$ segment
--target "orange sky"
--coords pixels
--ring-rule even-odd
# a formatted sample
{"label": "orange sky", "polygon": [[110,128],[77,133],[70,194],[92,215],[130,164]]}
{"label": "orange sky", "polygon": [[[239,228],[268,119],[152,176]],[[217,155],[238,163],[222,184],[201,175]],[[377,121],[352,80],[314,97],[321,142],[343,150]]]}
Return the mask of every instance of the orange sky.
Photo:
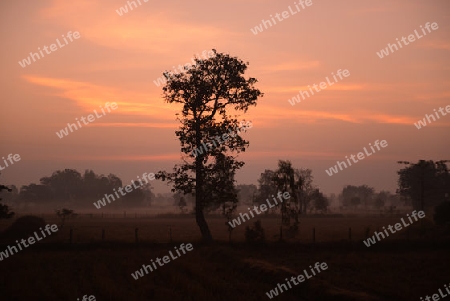
{"label": "orange sky", "polygon": [[[240,0],[210,2],[192,1],[145,2],[120,17],[116,12],[126,1],[64,0],[30,1],[18,0],[0,4],[1,66],[0,84],[2,95],[0,156],[18,153],[22,160],[2,171],[1,182],[6,184],[26,185],[58,169],[74,168],[82,172],[89,167],[97,173],[114,173],[127,182],[144,172],[167,170],[180,161],[179,142],[175,136],[177,107],[164,103],[161,97],[162,89],[153,83],[164,71],[189,62],[194,55],[213,48],[251,63],[245,76],[259,79],[257,86],[265,95],[244,117],[254,125],[244,136],[250,140],[249,150],[239,157],[247,163],[237,176],[238,183],[254,183],[263,169],[275,169],[278,159],[289,159],[298,167],[311,168],[317,185],[327,193],[340,191],[345,184],[367,184],[376,188],[395,191],[397,160],[450,159],[450,116],[446,116],[419,130],[413,124],[436,109],[450,105],[450,2],[445,0],[435,1],[314,1],[310,7],[255,35],[250,30],[269,17],[294,7],[294,1],[272,1]],[[356,154],[376,140],[387,140],[389,146],[331,177],[324,171],[351,154]],[[86,116],[107,102],[116,102],[119,108],[60,140],[55,133],[82,116]],[[438,29],[382,59],[375,54],[397,39],[411,34],[429,21],[438,23]],[[349,69],[350,76],[293,106],[287,101],[309,85],[318,84],[340,69]],[[17,63],[39,48],[53,43],[71,30],[80,32],[80,38],[23,68]],[[158,191],[169,190],[164,184],[154,183]]]}

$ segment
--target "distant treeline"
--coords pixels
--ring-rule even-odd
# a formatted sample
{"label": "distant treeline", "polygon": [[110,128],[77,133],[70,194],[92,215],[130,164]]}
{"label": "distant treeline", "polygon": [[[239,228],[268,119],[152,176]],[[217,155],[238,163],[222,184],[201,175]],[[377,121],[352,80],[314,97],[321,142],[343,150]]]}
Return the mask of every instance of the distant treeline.
{"label": "distant treeline", "polygon": [[[14,184],[9,187],[13,190],[9,193],[3,192],[2,194],[3,202],[13,202],[17,205],[26,207],[30,205],[50,205],[69,206],[77,208],[86,207],[92,207],[93,202],[103,197],[105,193],[110,193],[114,190],[124,186],[121,179],[113,174],[106,175],[98,174],[91,170],[86,170],[83,175],[74,169],[57,170],[50,176],[45,176],[40,179],[40,184],[33,183],[28,185],[23,185],[19,191]],[[148,184],[142,186],[136,181],[138,188],[123,196],[111,205],[111,209],[127,207],[136,207],[149,206],[151,202],[155,197],[151,190],[151,186]]]}

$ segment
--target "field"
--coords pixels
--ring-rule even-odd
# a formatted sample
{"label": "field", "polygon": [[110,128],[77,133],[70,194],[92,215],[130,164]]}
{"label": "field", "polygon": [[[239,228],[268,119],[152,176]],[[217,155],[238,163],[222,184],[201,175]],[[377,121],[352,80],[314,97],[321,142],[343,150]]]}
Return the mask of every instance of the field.
{"label": "field", "polygon": [[[127,218],[119,215],[113,218],[84,215],[74,219],[67,220],[63,228],[52,236],[0,262],[2,272],[0,277],[2,300],[75,300],[85,295],[94,295],[97,300],[269,300],[266,293],[287,277],[297,276],[305,269],[317,262],[326,262],[329,268],[318,275],[274,298],[280,300],[414,300],[432,294],[449,282],[448,276],[450,240],[428,221],[411,225],[402,232],[383,240],[368,248],[362,242],[368,232],[371,236],[375,229],[398,223],[401,217],[307,218],[301,220],[300,235],[294,239],[283,237],[283,242],[279,242],[279,218],[261,218],[268,242],[260,245],[249,245],[244,242],[244,230],[253,220],[237,227],[232,233],[232,242],[228,243],[228,231],[223,218],[209,218],[208,222],[216,242],[207,245],[200,243],[199,231],[192,217],[135,217],[130,213]],[[165,255],[181,243],[192,243],[195,249],[137,280],[132,279],[131,274],[152,260]],[[54,216],[44,216],[47,223],[60,223]],[[4,230],[13,221],[1,221],[0,230]],[[138,228],[138,245],[135,241],[135,228]],[[311,233],[315,227],[315,244]],[[74,230],[71,244],[70,229]],[[353,228],[350,242],[349,228]],[[5,250],[7,245],[3,244],[0,250]],[[170,240],[169,228],[172,234],[172,244]],[[102,229],[106,231],[102,241]]]}

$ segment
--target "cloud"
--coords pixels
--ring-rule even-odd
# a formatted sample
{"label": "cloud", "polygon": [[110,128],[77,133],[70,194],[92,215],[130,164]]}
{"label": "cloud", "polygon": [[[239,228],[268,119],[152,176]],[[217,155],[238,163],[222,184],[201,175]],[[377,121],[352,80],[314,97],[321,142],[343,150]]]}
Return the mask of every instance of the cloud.
{"label": "cloud", "polygon": [[316,60],[317,61],[291,61],[283,63],[269,65],[265,65],[259,68],[255,68],[255,71],[265,71],[269,72],[286,71],[294,71],[298,70],[315,69],[321,66],[321,62]]}
{"label": "cloud", "polygon": [[29,82],[38,85],[52,88],[56,91],[51,94],[64,98],[72,100],[80,107],[87,112],[91,112],[108,102],[117,102],[118,108],[114,114],[141,115],[152,116],[160,120],[163,119],[173,121],[173,117],[177,106],[166,104],[159,99],[151,99],[148,94],[141,93],[136,91],[131,91],[115,88],[102,86],[90,83],[66,79],[61,79],[28,75],[22,77]]}
{"label": "cloud", "polygon": [[[300,90],[301,91],[309,91],[309,86],[266,86],[263,88],[265,93],[294,93],[298,94]],[[368,85],[360,84],[348,84],[337,82],[330,86],[327,86],[323,91],[329,90],[342,91],[346,91],[365,90]],[[318,92],[312,88],[313,83],[310,85],[314,93],[313,97],[316,93],[323,92],[321,90]],[[314,83],[318,86],[320,83],[320,81]],[[296,95],[292,95],[292,97],[294,96]],[[323,81],[326,82],[326,80]]]}
{"label": "cloud", "polygon": [[439,40],[441,41],[428,41],[419,45],[419,47],[423,48],[434,49],[446,50],[450,50],[450,44],[448,41],[444,40]]}
{"label": "cloud", "polygon": [[196,24],[186,19],[182,10],[178,9],[170,11],[154,7],[149,3],[145,3],[120,17],[115,11],[128,3],[126,1],[102,2],[83,0],[72,2],[53,0],[50,6],[40,11],[38,18],[71,28],[80,32],[81,36],[93,44],[122,51],[130,50],[134,51],[164,55],[170,49],[195,49],[206,40],[210,41],[221,42],[234,38],[235,34],[222,28],[206,24]]}
{"label": "cloud", "polygon": [[136,123],[130,122],[126,123],[124,122],[120,123],[116,122],[112,122],[110,123],[90,123],[89,126],[100,127],[130,127],[147,128],[145,127],[154,128],[168,128],[177,129],[180,125],[181,124],[169,123]]}
{"label": "cloud", "polygon": [[58,159],[61,159],[77,161],[141,161],[145,162],[154,161],[158,162],[161,161],[167,161],[180,160],[181,156],[181,153],[170,153],[172,154],[154,155],[104,155],[104,154],[84,156],[77,155],[69,156],[58,157]]}
{"label": "cloud", "polygon": [[[301,103],[293,107],[286,102],[287,107],[283,108],[271,106],[267,106],[258,110],[258,118],[255,118],[254,127],[273,127],[274,122],[281,120],[284,120],[284,124],[289,121],[301,124],[313,124],[325,121],[338,121],[359,124],[381,123],[384,124],[411,125],[415,122],[417,122],[417,117],[394,115],[384,113],[365,110],[354,110],[341,112],[317,110],[305,110],[300,108]],[[248,114],[251,119],[253,114]]]}

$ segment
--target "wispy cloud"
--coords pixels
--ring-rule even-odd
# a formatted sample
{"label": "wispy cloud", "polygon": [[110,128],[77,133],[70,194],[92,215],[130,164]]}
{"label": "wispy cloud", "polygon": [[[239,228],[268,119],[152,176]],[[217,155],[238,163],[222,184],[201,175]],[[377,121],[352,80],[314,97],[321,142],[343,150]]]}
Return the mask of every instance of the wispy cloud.
{"label": "wispy cloud", "polygon": [[160,99],[151,100],[148,94],[144,94],[139,92],[123,90],[118,88],[107,87],[86,82],[77,81],[68,79],[63,79],[24,75],[24,79],[33,84],[49,87],[53,88],[55,92],[52,94],[57,96],[75,101],[75,103],[86,111],[91,111],[108,102],[116,102],[121,109],[114,113],[118,114],[145,115],[157,117],[159,119],[173,120],[173,115],[176,110],[174,106],[166,104]]}

